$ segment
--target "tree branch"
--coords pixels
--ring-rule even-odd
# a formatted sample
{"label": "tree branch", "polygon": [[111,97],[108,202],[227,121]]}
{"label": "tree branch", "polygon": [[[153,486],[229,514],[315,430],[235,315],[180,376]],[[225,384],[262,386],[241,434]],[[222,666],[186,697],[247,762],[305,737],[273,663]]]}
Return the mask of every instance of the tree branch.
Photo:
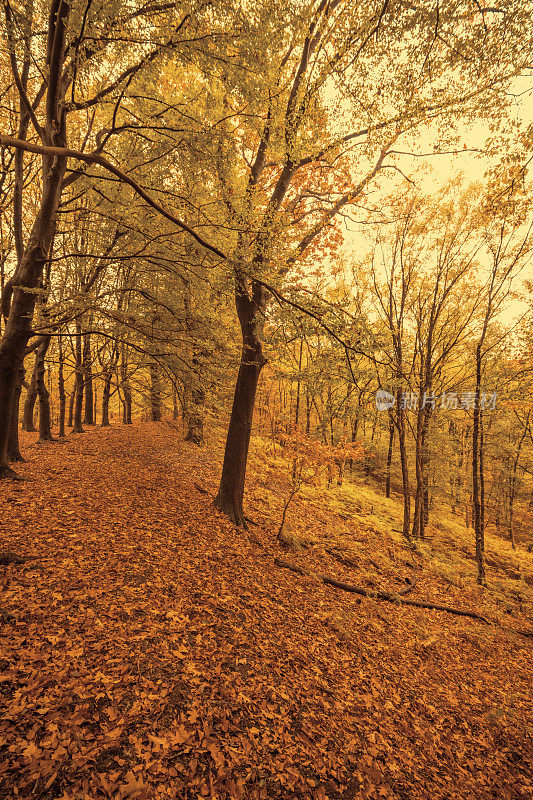
{"label": "tree branch", "polygon": [[155,200],[132,178],[114,165],[104,157],[98,154],[87,154],[68,148],[47,146],[35,144],[2,134],[0,134],[0,145],[8,147],[13,147],[43,155],[59,157],[73,158],[86,163],[99,165],[128,185],[150,206],[160,214],[181,229],[189,234],[197,243],[223,260],[228,261],[228,256],[202,238],[189,226],[163,207]]}

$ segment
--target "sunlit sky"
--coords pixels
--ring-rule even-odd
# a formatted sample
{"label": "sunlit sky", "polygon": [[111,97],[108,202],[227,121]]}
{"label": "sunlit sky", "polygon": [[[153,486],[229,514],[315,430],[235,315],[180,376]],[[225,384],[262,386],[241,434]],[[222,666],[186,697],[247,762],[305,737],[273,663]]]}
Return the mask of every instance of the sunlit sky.
{"label": "sunlit sky", "polygon": [[[432,137],[426,133],[418,141],[421,152],[427,152],[428,156],[423,158],[409,155],[400,156],[398,163],[403,171],[425,194],[432,195],[453,180],[460,179],[466,189],[472,183],[483,180],[486,170],[497,163],[498,159],[489,159],[482,148],[490,134],[489,125],[481,121],[475,125],[458,127],[460,142],[457,154],[432,154]],[[514,117],[524,128],[533,123],[533,76],[525,76],[514,81],[512,88],[511,111]],[[370,246],[369,229],[352,222],[344,226],[345,240],[345,251],[349,261],[361,255],[363,250],[368,250]],[[527,304],[518,300],[509,300],[502,312],[500,319],[507,324],[516,323],[528,308]],[[530,261],[523,269],[516,283],[516,288],[522,288],[524,280],[533,280],[533,261]],[[531,189],[531,176],[528,182]],[[427,139],[427,148],[423,147]]]}

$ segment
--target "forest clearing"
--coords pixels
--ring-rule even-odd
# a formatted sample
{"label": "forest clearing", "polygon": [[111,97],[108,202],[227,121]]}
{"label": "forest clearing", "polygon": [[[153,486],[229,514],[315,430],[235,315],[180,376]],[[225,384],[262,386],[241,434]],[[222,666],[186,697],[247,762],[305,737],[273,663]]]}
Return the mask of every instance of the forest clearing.
{"label": "forest clearing", "polygon": [[[290,517],[306,531],[302,546],[283,548],[277,538],[284,489],[260,473],[261,459],[251,464],[250,493],[256,525],[243,533],[212,508],[212,500],[195,487],[215,488],[223,438],[221,429],[209,431],[209,446],[200,449],[183,441],[171,422],[115,426],[41,446],[32,434],[23,434],[36,461],[19,467],[27,482],[2,485],[2,543],[25,560],[2,568],[1,728],[1,797],[42,798],[359,798],[530,798],[532,789],[531,639],[512,630],[533,630],[533,555],[490,539],[491,591],[476,586],[473,543],[465,561],[461,540],[442,541],[438,528],[429,530],[426,552],[413,553],[397,533],[377,528],[369,512],[347,521],[339,487],[296,502]],[[371,590],[399,591],[412,584],[411,597],[478,612],[487,622],[360,597],[323,584],[315,574],[323,572]],[[315,573],[302,577],[275,565],[276,557]],[[366,501],[380,502],[380,495],[362,486]],[[392,499],[389,508],[401,518],[401,503]]]}

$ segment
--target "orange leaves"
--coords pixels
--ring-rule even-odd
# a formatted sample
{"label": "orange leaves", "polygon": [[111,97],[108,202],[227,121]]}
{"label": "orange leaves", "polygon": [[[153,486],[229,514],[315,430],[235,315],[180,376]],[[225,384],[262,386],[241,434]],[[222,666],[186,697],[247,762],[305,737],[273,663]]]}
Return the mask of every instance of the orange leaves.
{"label": "orange leaves", "polygon": [[126,776],[126,782],[120,786],[118,793],[120,800],[135,800],[135,798],[140,798],[146,795],[146,788],[142,779],[136,777],[132,771],[129,771]]}
{"label": "orange leaves", "polygon": [[[370,798],[401,798],[416,788],[419,797],[488,800],[495,786],[501,800],[511,800],[514,785],[527,792],[527,764],[508,755],[523,746],[529,681],[528,643],[505,641],[486,654],[452,638],[458,622],[429,620],[432,648],[408,644],[416,621],[409,610],[393,606],[378,625],[364,625],[378,615],[379,605],[368,598],[356,606],[332,588],[274,569],[268,557],[278,547],[269,525],[269,507],[256,514],[265,548],[258,551],[249,537],[212,512],[209,499],[194,492],[194,480],[213,486],[217,431],[203,450],[181,449],[175,436],[146,427],[89,434],[86,439],[43,451],[40,462],[21,467],[35,479],[24,487],[33,511],[24,510],[24,526],[19,526],[21,506],[4,505],[10,547],[37,559],[12,568],[9,593],[0,603],[15,619],[0,628],[0,780],[5,797],[110,800],[224,800]],[[330,534],[340,528],[337,515],[303,504],[296,507],[304,525]],[[375,562],[386,563],[379,537],[361,530],[363,541],[355,569],[364,569],[366,543]],[[323,549],[314,548],[294,557],[318,572],[334,572]],[[485,710],[501,705],[504,692],[521,693],[511,716],[485,721]],[[332,456],[297,435],[287,443],[312,461]],[[56,519],[72,509],[67,503],[84,506],[87,521],[64,531]],[[59,460],[68,465],[59,487],[47,477]],[[8,500],[11,490],[6,483],[1,489]],[[481,768],[487,784],[477,780]]]}

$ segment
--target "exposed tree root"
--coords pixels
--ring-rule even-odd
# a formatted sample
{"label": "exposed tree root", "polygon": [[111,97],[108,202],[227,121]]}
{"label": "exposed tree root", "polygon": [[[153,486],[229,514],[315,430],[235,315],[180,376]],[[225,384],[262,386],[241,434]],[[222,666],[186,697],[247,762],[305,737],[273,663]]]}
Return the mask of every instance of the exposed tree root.
{"label": "exposed tree root", "polygon": [[22,481],[25,480],[14,471],[11,467],[7,466],[2,466],[0,469],[0,479],[10,479],[18,481]]}
{"label": "exposed tree root", "polygon": [[244,514],[240,508],[238,508],[231,498],[220,492],[214,497],[213,504],[216,509],[226,515],[235,526],[247,530],[247,526]]}
{"label": "exposed tree root", "polygon": [[[406,593],[406,590],[396,593],[369,590],[348,584],[325,575],[318,575],[322,582],[345,591],[371,598],[391,602],[395,602],[420,608],[424,608],[441,611],[455,615],[468,617],[479,620],[487,624],[493,624],[484,617],[474,612],[466,611],[455,608],[427,602],[406,599],[401,595]],[[302,575],[310,575],[311,573],[304,569],[276,557],[274,561],[277,565]]]}
{"label": "exposed tree root", "polygon": [[[242,518],[243,522],[239,523],[233,510],[233,506],[229,506],[230,511],[226,510],[226,506],[222,507],[217,502],[213,502],[216,508],[224,513],[229,517],[230,521],[238,527],[241,527],[247,530],[247,524],[258,526],[257,522],[245,515]],[[216,496],[210,491],[195,481],[194,486],[201,494],[206,494],[216,499]]]}

